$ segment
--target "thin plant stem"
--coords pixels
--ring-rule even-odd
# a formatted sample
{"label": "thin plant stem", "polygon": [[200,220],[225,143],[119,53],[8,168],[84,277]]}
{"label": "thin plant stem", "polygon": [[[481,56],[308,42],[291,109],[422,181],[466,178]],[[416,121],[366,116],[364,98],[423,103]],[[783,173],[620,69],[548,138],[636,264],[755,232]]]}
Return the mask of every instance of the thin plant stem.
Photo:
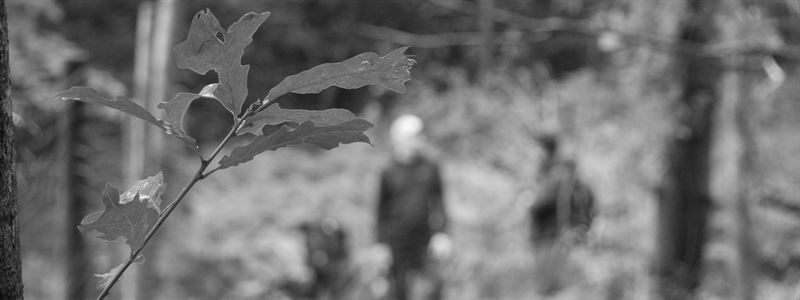
{"label": "thin plant stem", "polygon": [[154,226],[150,229],[144,239],[143,243],[132,252],[121,268],[114,276],[109,283],[98,296],[95,300],[101,300],[108,296],[111,289],[128,268],[135,260],[136,258],[169,216],[174,210],[183,200],[190,189],[198,182],[204,179],[215,171],[219,170],[218,167],[207,173],[203,174],[210,164],[221,151],[231,138],[235,136],[245,122],[247,118],[253,115],[256,111],[255,107],[250,107],[241,117],[237,118],[230,131],[225,137],[217,146],[208,159],[201,158],[201,164],[190,181],[184,186],[175,200],[170,203],[160,215]]}
{"label": "thin plant stem", "polygon": [[216,172],[217,171],[222,169],[222,168],[218,166],[214,168],[204,174],[203,173],[203,177],[207,177]]}
{"label": "thin plant stem", "polygon": [[[236,134],[241,123],[240,119],[234,123],[232,128],[224,138],[222,142],[219,143],[208,159],[202,161],[205,165],[203,171],[213,160],[219,153],[227,142]],[[201,178],[206,177],[201,174]]]}
{"label": "thin plant stem", "polygon": [[133,251],[120,270],[115,275],[110,282],[98,296],[96,299],[101,300],[108,296],[111,289],[140,253],[158,229],[159,229],[166,219],[183,199],[190,189],[200,180],[202,180],[202,173],[208,164],[203,163],[195,174],[190,182],[185,185],[177,197],[165,210],[159,217],[157,221],[147,234],[142,244],[138,248]]}
{"label": "thin plant stem", "polygon": [[[237,121],[234,125],[233,130],[228,134],[236,134],[240,130],[241,130],[246,123],[246,119],[255,114],[261,111],[275,102],[269,102],[267,98],[263,102],[259,102],[253,103],[243,115]],[[224,168],[222,166],[218,166],[203,174],[204,178]],[[212,156],[216,154],[221,148],[221,146],[217,148]]]}

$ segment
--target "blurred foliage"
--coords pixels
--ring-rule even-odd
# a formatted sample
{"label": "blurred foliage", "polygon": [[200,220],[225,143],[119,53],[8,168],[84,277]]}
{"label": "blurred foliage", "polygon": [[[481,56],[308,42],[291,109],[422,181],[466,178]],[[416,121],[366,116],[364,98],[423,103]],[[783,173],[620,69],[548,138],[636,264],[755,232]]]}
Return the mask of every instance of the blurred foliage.
{"label": "blurred foliage", "polygon": [[[388,158],[387,127],[393,116],[414,112],[426,121],[429,140],[443,162],[456,254],[444,268],[448,283],[448,299],[524,299],[538,297],[530,287],[539,276],[527,238],[525,209],[537,189],[536,173],[540,152],[533,138],[538,133],[558,131],[565,139],[567,154],[578,162],[580,172],[598,196],[599,213],[587,244],[573,249],[560,269],[567,283],[552,299],[598,298],[617,299],[648,299],[648,265],[653,245],[654,189],[661,179],[662,144],[667,136],[679,132],[672,122],[676,109],[671,103],[677,92],[670,68],[675,49],[647,39],[670,40],[680,19],[681,1],[591,0],[494,0],[496,7],[528,17],[582,20],[606,29],[599,33],[633,33],[605,36],[620,47],[601,50],[595,33],[541,32],[500,22],[494,23],[498,42],[492,52],[493,68],[477,77],[480,46],[411,47],[417,61],[407,94],[398,97],[369,89],[324,91],[320,96],[293,95],[281,101],[282,107],[350,107],[378,126],[368,133],[376,146],[349,145],[328,154],[297,147],[257,158],[252,164],[220,172],[195,190],[170,227],[156,263],[163,278],[160,299],[258,299],[281,296],[279,286],[289,280],[308,280],[302,238],[295,226],[303,221],[325,217],[339,219],[350,234],[356,264],[370,269],[368,250],[373,241],[372,224],[378,171]],[[60,233],[52,229],[76,225],[62,224],[58,194],[58,119],[61,108],[49,106],[49,97],[71,84],[70,71],[74,61],[87,61],[108,80],[130,86],[137,1],[8,0],[14,109],[17,122],[26,297],[33,299],[58,298],[62,286]],[[250,101],[263,96],[279,79],[321,63],[341,60],[371,50],[382,55],[399,45],[358,34],[364,23],[421,35],[478,31],[477,16],[448,9],[429,0],[270,0],[183,1],[175,35],[184,37],[193,13],[208,6],[225,26],[249,10],[273,12],[245,52],[243,64],[251,64]],[[788,77],[773,87],[761,71],[752,74],[765,92],[754,91],[755,109],[750,116],[757,143],[757,169],[765,184],[761,192],[800,204],[800,139],[796,133],[800,123],[800,80],[792,57],[775,56]],[[753,201],[754,229],[761,258],[758,299],[796,299],[800,268],[800,217]],[[734,258],[733,201],[720,197],[715,203],[702,299],[730,299]],[[797,45],[800,41],[800,8],[795,0],[748,1],[749,27],[760,35],[757,44]],[[119,183],[119,128],[115,117],[95,111],[100,123],[92,129],[95,163],[89,171],[95,177]],[[199,100],[190,109],[189,132],[208,142],[224,134],[225,110],[211,101]],[[213,80],[174,70],[174,89],[196,91]],[[175,157],[170,167],[180,174],[167,182],[174,187],[189,177],[189,157]],[[97,244],[97,269],[111,267],[110,246]],[[714,185],[720,195],[733,188],[722,179]],[[744,22],[728,12],[719,16],[729,22]],[[715,162],[734,154],[722,150]],[[89,193],[100,195],[102,185]]]}

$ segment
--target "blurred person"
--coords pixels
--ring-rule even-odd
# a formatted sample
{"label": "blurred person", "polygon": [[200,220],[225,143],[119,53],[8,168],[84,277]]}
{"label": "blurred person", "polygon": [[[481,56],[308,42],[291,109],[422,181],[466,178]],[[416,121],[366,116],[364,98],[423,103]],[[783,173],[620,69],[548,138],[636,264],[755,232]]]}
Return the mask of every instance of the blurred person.
{"label": "blurred person", "polygon": [[350,255],[347,234],[337,221],[329,218],[301,223],[300,228],[304,238],[306,251],[306,263],[312,272],[312,278],[308,290],[307,296],[316,299],[339,299],[346,291],[348,283],[351,279],[350,264]]}
{"label": "blurred person", "polygon": [[532,243],[536,244],[551,243],[563,235],[568,235],[580,239],[584,238],[592,223],[595,215],[594,196],[591,190],[578,176],[576,163],[572,160],[561,158],[558,154],[558,140],[553,135],[548,135],[538,138],[544,152],[544,157],[540,170],[542,187],[530,209],[530,238]]}
{"label": "blurred person", "polygon": [[550,135],[544,135],[537,139],[543,150],[544,156],[539,172],[542,184],[533,203],[529,208],[530,224],[530,240],[534,248],[537,262],[538,286],[543,293],[550,294],[560,289],[564,273],[559,271],[565,269],[566,256],[570,245],[584,240],[595,216],[595,203],[594,196],[590,188],[579,178],[575,161],[561,158],[559,154],[559,142],[556,136]]}
{"label": "blurred person", "polygon": [[388,284],[385,280],[389,265],[385,265],[385,258],[375,256],[376,252],[368,251],[364,253],[353,253],[349,242],[348,233],[338,220],[331,218],[319,218],[303,222],[297,227],[303,238],[305,251],[305,263],[311,274],[311,278],[307,281],[286,280],[279,289],[288,297],[299,299],[325,299],[329,300],[348,299],[382,299],[387,294]]}
{"label": "blurred person", "polygon": [[436,265],[450,255],[452,248],[451,239],[445,232],[448,219],[444,206],[442,182],[438,163],[424,152],[425,142],[422,132],[423,124],[421,119],[412,115],[402,115],[395,120],[390,129],[393,159],[381,174],[377,210],[377,241],[390,263],[390,292],[395,300],[418,299],[441,299],[443,279]]}

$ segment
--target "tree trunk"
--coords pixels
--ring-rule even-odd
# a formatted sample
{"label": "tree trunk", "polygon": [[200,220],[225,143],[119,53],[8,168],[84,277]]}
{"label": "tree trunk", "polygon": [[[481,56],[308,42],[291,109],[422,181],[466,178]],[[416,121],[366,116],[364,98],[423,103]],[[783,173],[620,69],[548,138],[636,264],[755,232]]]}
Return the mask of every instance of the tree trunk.
{"label": "tree trunk", "polygon": [[[724,192],[720,192],[719,197],[727,204],[728,210],[733,215],[731,227],[735,237],[732,245],[736,250],[736,254],[731,263],[734,274],[731,284],[736,299],[745,300],[755,299],[756,288],[754,274],[755,249],[753,247],[752,224],[750,213],[750,203],[753,198],[753,187],[758,187],[755,163],[756,151],[756,143],[747,114],[753,113],[752,100],[753,79],[748,74],[732,67],[726,71],[725,82],[722,86],[724,90],[722,95],[724,108],[720,107],[719,133],[728,136],[732,143],[725,144],[727,152],[723,156],[725,160],[718,163],[728,166],[729,170],[726,174],[727,180],[724,186]],[[727,60],[729,66],[742,66],[748,61],[740,56],[735,56]],[[728,36],[725,41],[734,41],[735,36]],[[731,31],[738,28],[726,28]]]}
{"label": "tree trunk", "polygon": [[492,51],[493,47],[492,42],[494,33],[493,22],[491,17],[494,6],[494,0],[479,0],[479,5],[478,20],[479,28],[483,41],[480,51],[480,56],[479,65],[476,78],[481,79],[484,77],[492,65]]}
{"label": "tree trunk", "polygon": [[[676,63],[682,81],[682,92],[678,101],[677,130],[667,145],[665,178],[659,190],[658,201],[658,227],[654,268],[657,292],[664,299],[691,299],[693,291],[699,286],[706,236],[707,218],[711,202],[709,181],[710,173],[709,155],[711,150],[714,112],[718,102],[717,85],[722,71],[718,59],[701,53],[681,54]],[[716,34],[713,21],[713,1],[690,0],[685,11],[686,18],[679,29],[679,45],[688,48],[706,49]]]}
{"label": "tree trunk", "polygon": [[751,103],[753,99],[749,97],[752,85],[746,74],[736,74],[739,90],[735,110],[735,126],[741,149],[738,164],[737,184],[738,190],[735,204],[736,236],[736,242],[738,266],[736,287],[738,299],[743,300],[755,299],[756,289],[754,274],[755,249],[753,247],[752,224],[750,210],[750,203],[753,194],[751,187],[755,186],[753,181],[755,168],[755,158],[756,144],[747,115],[753,112]]}
{"label": "tree trunk", "polygon": [[[87,199],[85,192],[89,189],[89,183],[84,173],[88,164],[85,152],[87,141],[82,130],[85,126],[86,121],[85,108],[86,104],[81,102],[72,102],[68,104],[63,135],[65,142],[65,164],[64,168],[66,172],[64,186],[66,221],[65,231],[66,239],[66,267],[65,271],[66,279],[66,299],[88,299],[87,283],[91,281],[91,268],[87,245],[84,235],[77,230],[76,225],[80,223],[86,211]],[[72,76],[85,77],[78,72]]]}
{"label": "tree trunk", "polygon": [[[156,104],[169,99],[168,92],[171,81],[170,66],[177,8],[181,3],[177,0],[160,0],[149,2],[142,2],[140,6],[137,33],[137,40],[135,86],[135,96],[142,106],[151,111],[159,111]],[[163,132],[136,119],[129,122],[128,143],[125,148],[129,151],[126,155],[126,184],[131,185],[136,181],[164,170],[168,150]],[[158,269],[160,236],[155,236],[143,253],[149,262],[132,268],[123,289],[123,299],[155,299],[160,292],[162,275]],[[165,171],[165,176],[169,179],[169,174]]]}
{"label": "tree trunk", "polygon": [[10,91],[8,41],[8,27],[5,0],[0,0],[0,110],[0,124],[2,132],[0,143],[0,164],[2,168],[0,178],[0,299],[22,299],[23,293],[21,270],[21,254],[19,234],[18,205],[16,194],[16,183],[14,163],[15,159],[14,138],[13,134],[14,130],[11,98],[9,97]]}
{"label": "tree trunk", "polygon": [[[742,71],[741,67],[760,66],[763,58],[749,58],[743,55],[732,55],[725,61],[730,67],[726,71],[723,97],[726,109],[721,109],[727,120],[726,125],[732,133],[735,143],[732,160],[727,162],[734,172],[731,177],[730,192],[725,195],[733,209],[736,257],[732,265],[735,272],[734,281],[731,283],[735,292],[735,299],[744,300],[755,299],[757,291],[755,262],[757,258],[752,231],[751,204],[753,200],[755,188],[761,185],[755,160],[757,156],[757,145],[749,115],[756,113],[754,105],[756,84],[756,80],[751,72]],[[754,41],[763,38],[748,28],[750,24],[742,20],[741,16],[748,12],[739,0],[727,2],[725,11],[730,11],[734,20],[727,22],[721,31],[724,43],[739,46],[747,46],[740,41]]]}
{"label": "tree trunk", "polygon": [[[180,4],[180,0],[158,0],[154,6],[155,18],[153,24],[153,30],[150,54],[149,95],[147,99],[147,106],[150,111],[160,111],[157,107],[159,102],[168,100],[171,96],[169,93],[173,82],[171,70],[175,67],[172,61],[176,23],[177,9]],[[141,268],[140,281],[141,296],[145,299],[155,299],[161,292],[163,274],[158,267],[162,259],[162,242],[167,234],[163,233],[159,236],[155,236],[144,253],[150,262]],[[171,178],[166,162],[169,157],[169,145],[163,133],[152,126],[147,126],[148,130],[147,137],[147,145],[157,145],[153,147],[146,147],[150,152],[146,153],[148,176],[162,171],[167,181]]]}
{"label": "tree trunk", "polygon": [[[153,21],[153,1],[144,1],[139,4],[137,16],[134,67],[134,83],[133,100],[144,107],[150,109],[147,101],[149,94],[150,58],[152,45]],[[148,145],[146,133],[148,125],[133,116],[127,115],[124,120],[123,131],[123,184],[127,187],[133,185],[137,181],[146,177],[145,170],[147,146]],[[140,270],[144,265],[134,264],[127,270],[126,276],[121,279],[121,300],[133,300],[142,298],[140,292],[144,290],[141,286],[142,277]],[[123,256],[127,255],[127,251],[124,246],[120,248]],[[145,252],[146,257],[150,256]],[[153,243],[148,246],[152,247]]]}
{"label": "tree trunk", "polygon": [[[152,111],[160,111],[157,107],[158,103],[169,99],[167,93],[172,83],[171,78],[170,66],[172,54],[173,42],[175,34],[175,22],[176,8],[178,0],[158,0],[153,7],[154,17],[152,25],[151,45],[149,59],[149,72],[148,94],[145,107]],[[147,156],[149,165],[145,170],[162,170],[165,158],[166,142],[164,134],[158,129],[152,126],[147,126],[147,138],[149,142]]]}

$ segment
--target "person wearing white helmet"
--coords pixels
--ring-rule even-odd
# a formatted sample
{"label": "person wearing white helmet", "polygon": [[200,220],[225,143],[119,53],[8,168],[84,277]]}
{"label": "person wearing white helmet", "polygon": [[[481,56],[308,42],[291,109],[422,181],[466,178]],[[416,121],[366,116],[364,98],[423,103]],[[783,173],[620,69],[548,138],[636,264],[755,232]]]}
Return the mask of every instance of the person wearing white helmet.
{"label": "person wearing white helmet", "polygon": [[449,236],[445,232],[448,217],[445,211],[442,182],[438,164],[423,151],[425,144],[423,133],[424,124],[419,117],[411,115],[402,115],[395,120],[390,128],[393,158],[381,175],[377,209],[377,243],[387,246],[391,259],[391,292],[396,300],[417,299],[441,299],[442,277],[435,269],[435,263],[449,256],[452,248]]}

